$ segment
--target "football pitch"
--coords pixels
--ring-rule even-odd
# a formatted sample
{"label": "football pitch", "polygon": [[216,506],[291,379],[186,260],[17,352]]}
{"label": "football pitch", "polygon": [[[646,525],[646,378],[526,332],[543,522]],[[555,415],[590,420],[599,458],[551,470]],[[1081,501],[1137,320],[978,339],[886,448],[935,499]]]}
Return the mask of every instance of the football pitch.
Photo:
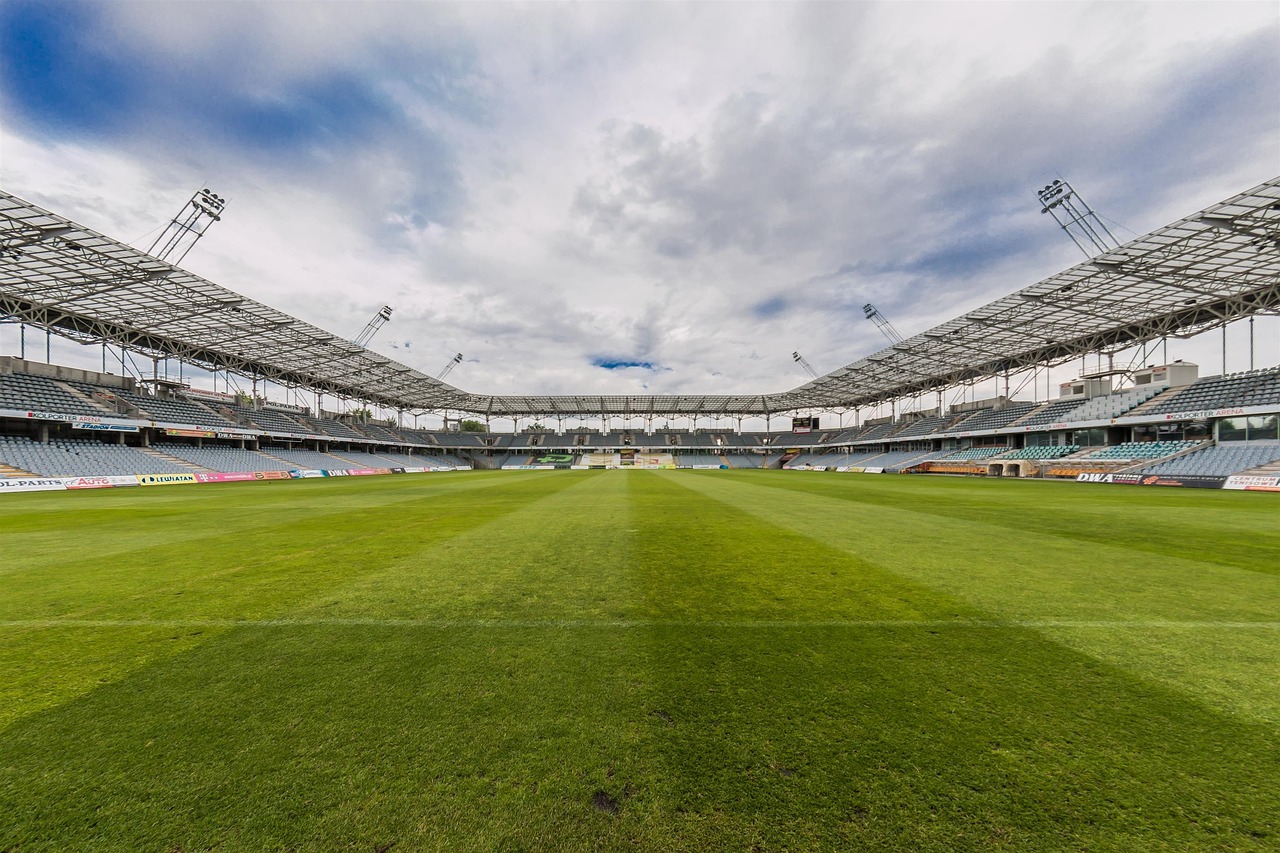
{"label": "football pitch", "polygon": [[1274,850],[1280,847],[1280,504],[1274,495],[1062,483],[761,471],[561,471],[416,475],[5,496],[0,506],[0,851],[575,850]]}

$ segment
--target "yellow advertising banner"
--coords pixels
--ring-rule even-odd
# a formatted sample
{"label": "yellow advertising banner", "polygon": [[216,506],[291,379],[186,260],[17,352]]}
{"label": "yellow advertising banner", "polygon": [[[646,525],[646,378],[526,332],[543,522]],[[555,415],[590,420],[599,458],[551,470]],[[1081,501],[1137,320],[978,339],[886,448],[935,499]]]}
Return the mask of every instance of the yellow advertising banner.
{"label": "yellow advertising banner", "polygon": [[144,474],[136,475],[139,484],[145,486],[193,483],[197,483],[197,478],[195,474],[190,474],[181,473],[177,474]]}

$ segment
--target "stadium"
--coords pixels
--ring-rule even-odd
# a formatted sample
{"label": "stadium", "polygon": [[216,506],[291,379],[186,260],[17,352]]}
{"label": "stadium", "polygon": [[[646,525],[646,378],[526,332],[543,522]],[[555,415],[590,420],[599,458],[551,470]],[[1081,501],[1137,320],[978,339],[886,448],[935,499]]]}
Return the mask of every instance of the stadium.
{"label": "stadium", "polygon": [[[11,491],[190,482],[481,469],[776,468],[842,472],[935,473],[1280,491],[1280,370],[1274,367],[1201,377],[1195,363],[1147,361],[1168,352],[1168,340],[1210,332],[1280,308],[1280,259],[1275,251],[1280,210],[1280,178],[1276,178],[991,303],[789,391],[746,395],[654,396],[504,396],[470,393],[252,300],[11,195],[0,196],[5,244],[4,313],[22,328],[21,355],[3,362],[4,485]],[[104,367],[114,346],[119,353],[120,374],[83,370],[24,359],[26,326],[101,346]],[[1032,401],[1009,398],[1010,375],[1035,381],[1042,367],[1092,358],[1108,367],[1083,373]],[[747,416],[790,421],[787,430],[753,433],[727,429],[653,430],[654,418],[717,421]],[[218,374],[250,380],[250,394],[194,388],[169,375],[171,360]],[[406,412],[458,412],[485,420],[484,432],[406,429]],[[556,419],[562,428],[494,433],[493,420]],[[317,401],[312,408],[269,399],[258,391],[271,385]],[[821,414],[853,412],[853,426],[823,429]],[[130,354],[153,362],[153,375],[129,376]],[[1005,394],[974,400],[972,390],[994,380]],[[565,418],[625,426],[563,429]],[[945,394],[966,385],[971,397],[944,407]],[[861,417],[862,411],[887,403],[898,416]],[[205,214],[201,193],[192,199],[188,219]],[[395,412],[387,421],[370,417],[371,406]],[[326,411],[325,399],[348,403],[348,411]]]}
{"label": "stadium", "polygon": [[378,343],[389,305],[352,339],[192,271],[183,258],[217,238],[226,200],[205,187],[144,247],[5,188],[0,198],[0,850],[1180,850],[1274,850],[1280,835],[1280,697],[1280,355],[1270,334],[1280,310],[1280,176],[1215,199],[1182,199],[1179,219],[1122,242],[1064,179],[1047,182],[1036,198],[1087,259],[904,337],[869,300],[860,308],[887,345],[821,375],[796,351],[808,381],[684,392],[489,393],[451,375],[462,354],[432,374]]}

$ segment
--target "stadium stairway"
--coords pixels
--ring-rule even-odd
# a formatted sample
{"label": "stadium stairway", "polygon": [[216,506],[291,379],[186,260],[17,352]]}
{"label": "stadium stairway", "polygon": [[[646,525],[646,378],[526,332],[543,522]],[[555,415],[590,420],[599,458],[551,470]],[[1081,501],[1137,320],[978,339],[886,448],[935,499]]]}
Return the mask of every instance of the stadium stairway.
{"label": "stadium stairway", "polygon": [[1051,400],[1037,406],[1010,422],[1007,426],[1011,428],[1019,425],[1036,417],[1039,413],[1055,404],[1059,401]]}
{"label": "stadium stairway", "polygon": [[214,469],[201,466],[186,460],[170,455],[151,447],[139,447],[135,449],[154,458],[179,466],[193,473],[206,473]]}
{"label": "stadium stairway", "polygon": [[1280,460],[1276,460],[1253,468],[1238,472],[1237,475],[1248,476],[1280,476]]}
{"label": "stadium stairway", "polygon": [[366,463],[354,461],[343,456],[338,452],[329,450],[324,453],[356,468],[361,468],[366,467]]}
{"label": "stadium stairway", "polygon": [[1184,385],[1176,388],[1166,388],[1145,402],[1123,414],[1126,417],[1140,415],[1160,405],[1178,393],[1186,389],[1189,386]]}
{"label": "stadium stairway", "polygon": [[[256,452],[277,462],[287,465],[292,469],[298,467],[298,463],[284,458],[274,454],[267,449],[262,449],[261,446]],[[325,454],[329,456],[333,454]]]}
{"label": "stadium stairway", "polygon": [[3,463],[0,463],[0,478],[11,478],[30,477],[39,476],[31,472]]}
{"label": "stadium stairway", "polygon": [[99,410],[105,415],[119,417],[120,413],[114,407],[110,407],[102,400],[97,399],[71,384],[63,382],[56,382],[59,389],[76,398],[88,405]]}

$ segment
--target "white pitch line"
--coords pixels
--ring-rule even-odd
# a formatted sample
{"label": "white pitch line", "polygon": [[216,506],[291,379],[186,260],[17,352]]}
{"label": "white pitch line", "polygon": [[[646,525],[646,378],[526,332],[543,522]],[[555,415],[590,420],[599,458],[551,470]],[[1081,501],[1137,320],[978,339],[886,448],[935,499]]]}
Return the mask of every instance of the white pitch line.
{"label": "white pitch line", "polygon": [[267,628],[322,627],[577,629],[696,628],[787,629],[816,628],[929,628],[1004,629],[1205,630],[1280,630],[1280,621],[1086,620],[989,620],[967,619],[931,620],[663,620],[631,619],[609,620],[554,619],[536,620],[504,619],[413,619],[304,617],[272,619],[56,619],[0,620],[0,629],[99,628],[155,627],[172,628]]}

